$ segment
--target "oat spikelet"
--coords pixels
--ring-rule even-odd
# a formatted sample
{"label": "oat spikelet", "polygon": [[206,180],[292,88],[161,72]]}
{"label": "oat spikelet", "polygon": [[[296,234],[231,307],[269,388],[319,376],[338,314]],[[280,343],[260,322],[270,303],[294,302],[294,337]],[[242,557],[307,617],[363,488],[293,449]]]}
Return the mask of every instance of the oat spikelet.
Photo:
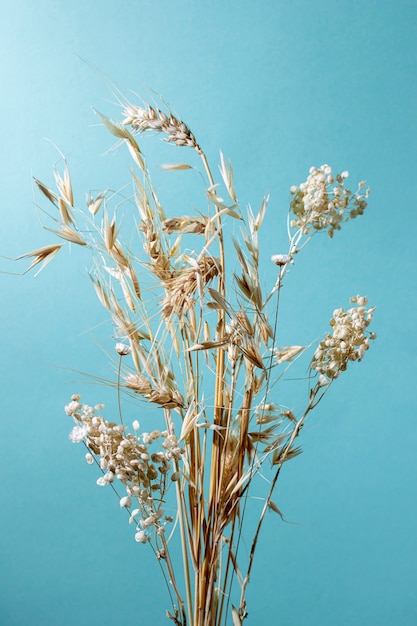
{"label": "oat spikelet", "polygon": [[172,113],[167,114],[160,110],[149,105],[146,108],[129,105],[123,110],[124,118],[122,124],[131,126],[136,132],[144,132],[150,130],[163,133],[167,135],[166,142],[174,143],[179,146],[188,146],[196,150],[200,155],[202,151],[193,134],[185,123],[176,118]]}
{"label": "oat spikelet", "polygon": [[202,216],[199,218],[195,218],[188,216],[177,217],[164,220],[162,224],[162,228],[167,234],[171,234],[175,232],[181,233],[200,234],[204,234],[208,223],[208,218]]}
{"label": "oat spikelet", "polygon": [[218,259],[204,255],[199,261],[187,268],[182,269],[163,282],[166,291],[166,295],[163,301],[163,315],[166,319],[173,313],[178,316],[185,312],[193,307],[195,294],[199,287],[202,289],[214,278],[218,275],[219,270]]}
{"label": "oat spikelet", "polygon": [[47,245],[32,251],[24,254],[16,258],[16,260],[21,260],[21,259],[34,257],[34,259],[30,265],[25,272],[25,273],[29,271],[38,264],[42,264],[39,270],[40,271],[47,265],[58,252],[61,248],[63,244],[54,244],[50,245]]}

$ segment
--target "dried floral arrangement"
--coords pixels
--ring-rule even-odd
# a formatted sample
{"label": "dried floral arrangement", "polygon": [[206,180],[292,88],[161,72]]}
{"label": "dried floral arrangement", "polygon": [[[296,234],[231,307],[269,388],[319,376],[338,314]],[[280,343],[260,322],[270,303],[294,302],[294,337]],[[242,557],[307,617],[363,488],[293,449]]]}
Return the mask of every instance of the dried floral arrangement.
{"label": "dried floral arrangement", "polygon": [[[276,279],[264,294],[258,237],[269,200],[265,197],[258,213],[241,210],[234,188],[232,168],[220,152],[219,181],[215,177],[204,152],[188,126],[164,106],[136,105],[122,100],[123,118],[118,123],[98,114],[106,129],[127,147],[133,161],[132,177],[133,191],[129,228],[120,218],[112,194],[87,195],[87,209],[77,208],[67,165],[55,173],[56,191],[36,179],[36,185],[52,206],[53,233],[65,242],[48,245],[18,258],[31,260],[28,269],[45,267],[67,242],[91,253],[91,281],[100,302],[110,316],[114,329],[119,414],[104,418],[104,405],[85,405],[76,393],[64,410],[75,421],[69,439],[85,445],[87,462],[99,468],[98,486],[111,485],[128,514],[136,542],[152,548],[166,582],[170,604],[165,613],[176,625],[202,626],[241,625],[247,616],[246,593],[262,526],[268,510],[283,516],[272,498],[283,465],[301,452],[296,442],[304,422],[351,360],[360,361],[375,335],[367,330],[373,314],[365,296],[350,297],[351,309],[336,308],[330,321],[331,331],[319,342],[310,361],[305,408],[297,413],[276,401],[276,384],[288,367],[306,351],[305,346],[277,346],[278,312],[283,280],[298,253],[317,232],[326,232],[331,237],[347,221],[363,214],[368,202],[364,181],[354,193],[346,187],[348,172],[334,175],[330,166],[312,167],[306,181],[290,189],[287,249],[267,260],[276,266]],[[167,217],[153,185],[138,139],[150,131],[177,147],[195,151],[201,159],[206,211]],[[124,392],[137,400],[137,417],[157,406],[154,429],[144,433],[137,418],[125,424],[119,398]],[[255,478],[262,473],[265,478],[261,512],[251,536],[245,535],[245,521]],[[181,543],[181,563],[172,559],[172,541]],[[162,166],[171,171],[193,169],[183,162]],[[227,200],[220,197],[222,184]]]}

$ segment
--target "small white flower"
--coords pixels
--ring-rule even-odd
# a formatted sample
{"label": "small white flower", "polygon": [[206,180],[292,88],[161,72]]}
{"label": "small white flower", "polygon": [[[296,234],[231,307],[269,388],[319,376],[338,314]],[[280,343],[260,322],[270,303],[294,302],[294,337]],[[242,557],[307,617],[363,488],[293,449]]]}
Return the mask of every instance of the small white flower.
{"label": "small white flower", "polygon": [[289,255],[285,254],[277,254],[271,256],[271,261],[280,266],[285,265],[290,261],[290,259]]}
{"label": "small white flower", "polygon": [[118,354],[122,356],[125,356],[131,353],[131,351],[132,351],[130,346],[121,342],[120,342],[116,344],[115,348]]}
{"label": "small white flower", "polygon": [[94,463],[94,458],[92,454],[91,453],[87,453],[85,456],[85,458],[88,464],[90,464],[90,465]]}
{"label": "small white flower", "polygon": [[154,524],[155,520],[155,519],[154,515],[152,515],[144,519],[143,517],[141,520],[141,526],[144,528],[146,528]]}
{"label": "small white flower", "polygon": [[147,542],[147,538],[146,534],[143,530],[139,530],[135,535],[135,538],[136,542],[145,543]]}
{"label": "small white flower", "polygon": [[[70,403],[65,406],[65,412],[68,416],[72,416],[73,415],[81,408],[81,404],[76,400],[72,400]],[[74,395],[73,398],[75,397]]]}
{"label": "small white flower", "polygon": [[132,426],[134,431],[138,431],[140,429],[140,425],[138,420],[134,420],[132,423]]}
{"label": "small white flower", "polygon": [[73,428],[69,435],[69,439],[74,443],[79,443],[83,441],[87,434],[88,430],[88,429],[87,425],[83,424],[82,426],[77,425],[73,427]]}
{"label": "small white flower", "polygon": [[120,505],[121,509],[123,507],[130,508],[131,506],[131,499],[129,496],[125,496],[120,499]]}
{"label": "small white flower", "polygon": [[328,385],[330,381],[322,374],[321,374],[318,381],[320,386],[324,386]]}
{"label": "small white flower", "polygon": [[134,520],[135,522],[135,517],[140,513],[140,509],[134,509],[131,513],[131,515],[129,519],[129,524],[133,523]]}

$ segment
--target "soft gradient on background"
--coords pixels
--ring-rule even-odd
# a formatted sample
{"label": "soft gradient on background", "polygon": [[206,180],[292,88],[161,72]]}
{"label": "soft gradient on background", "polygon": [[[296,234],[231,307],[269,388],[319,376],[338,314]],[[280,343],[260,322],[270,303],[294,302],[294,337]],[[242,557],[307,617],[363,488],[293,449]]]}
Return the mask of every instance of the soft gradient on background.
{"label": "soft gradient on background", "polygon": [[[51,141],[67,156],[80,204],[89,189],[117,188],[127,182],[126,161],[116,152],[105,153],[114,142],[98,124],[91,107],[112,113],[114,100],[102,75],[82,60],[87,60],[124,88],[144,93],[149,88],[161,94],[188,124],[215,163],[220,149],[233,161],[238,198],[257,209],[265,192],[272,194],[263,246],[266,265],[271,254],[282,252],[289,187],[304,180],[311,165],[331,164],[337,171],[350,170],[352,184],[365,177],[373,190],[365,216],[348,224],[332,241],[325,236],[315,238],[292,270],[284,292],[285,343],[307,343],[326,331],[334,307],[347,305],[350,294],[365,293],[377,308],[374,327],[379,337],[361,364],[353,366],[334,386],[302,433],[303,455],[286,466],[275,500],[292,524],[285,524],[273,513],[267,518],[250,585],[248,626],[384,626],[417,624],[416,453],[417,444],[416,379],[416,87],[417,6],[414,0],[233,1],[145,0],[64,2],[48,0],[1,2],[0,119],[0,255],[14,256],[53,241],[52,236],[38,227],[31,176],[52,184],[51,168],[60,158]],[[80,391],[87,402],[115,404],[109,391],[81,384],[82,376],[64,368],[110,377],[113,369],[97,342],[112,350],[111,332],[86,276],[87,261],[66,250],[36,278],[0,275],[1,323],[0,626],[59,626],[162,625],[165,591],[151,552],[133,541],[133,531],[110,492],[95,486],[95,472],[83,462],[83,452],[68,441],[69,421],[62,408],[73,392]],[[164,153],[165,161],[180,159],[168,145]],[[2,258],[0,270],[15,271],[15,267]]]}

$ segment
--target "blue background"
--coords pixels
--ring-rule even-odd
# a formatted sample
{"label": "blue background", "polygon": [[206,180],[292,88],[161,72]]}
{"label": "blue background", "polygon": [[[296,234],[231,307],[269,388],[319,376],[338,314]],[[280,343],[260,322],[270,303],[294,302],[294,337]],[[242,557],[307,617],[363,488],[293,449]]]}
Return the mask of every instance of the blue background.
{"label": "blue background", "polygon": [[[91,110],[113,111],[106,81],[79,58],[95,63],[112,80],[141,93],[149,87],[162,95],[189,125],[214,163],[220,149],[233,160],[238,198],[257,207],[266,191],[272,195],[263,248],[266,256],[283,251],[289,187],[304,180],[311,165],[331,164],[337,172],[348,168],[353,182],[365,177],[373,190],[365,216],[347,225],[331,242],[326,236],[315,238],[297,261],[284,290],[285,343],[307,343],[325,331],[333,308],[345,305],[350,294],[365,293],[377,308],[374,327],[379,337],[361,365],[353,367],[334,386],[302,433],[304,454],[285,468],[275,501],[293,525],[268,515],[248,594],[250,624],[285,624],[289,626],[416,625],[416,451],[417,437],[415,384],[416,236],[416,72],[417,6],[414,0],[268,1],[201,1],[155,0],[84,2],[2,0],[0,30],[0,130],[1,232],[0,255],[15,256],[53,240],[37,223],[31,175],[51,184],[51,166],[59,157],[45,137],[56,144],[67,156],[80,204],[87,190],[122,186],[128,179],[121,153],[104,154],[113,143]],[[62,408],[72,393],[80,390],[87,402],[114,401],[108,390],[81,385],[83,377],[65,368],[111,377],[112,366],[96,343],[105,344],[112,334],[85,275],[87,260],[64,251],[38,278],[1,275],[1,329],[0,622],[1,626],[164,624],[165,592],[151,554],[133,541],[132,530],[111,494],[96,487],[93,472],[66,436],[71,425]],[[164,161],[185,160],[166,146]],[[1,269],[14,272],[15,266],[2,259]]]}

